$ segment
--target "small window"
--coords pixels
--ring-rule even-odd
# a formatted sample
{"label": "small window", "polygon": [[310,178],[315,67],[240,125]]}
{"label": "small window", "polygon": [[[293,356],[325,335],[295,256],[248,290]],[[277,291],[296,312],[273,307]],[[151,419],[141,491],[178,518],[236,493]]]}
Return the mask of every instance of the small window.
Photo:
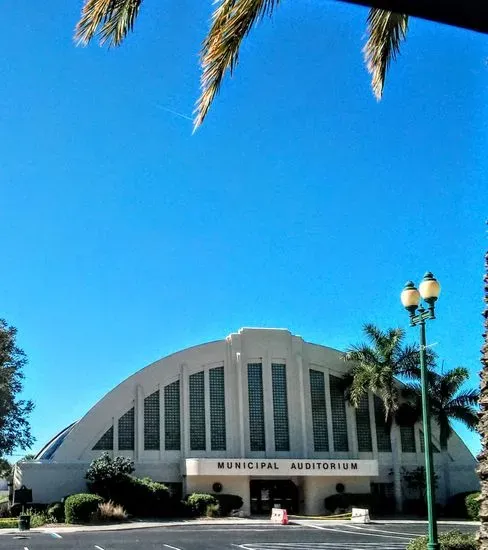
{"label": "small window", "polygon": [[403,453],[416,453],[415,436],[415,429],[413,425],[411,426],[400,426],[401,446]]}
{"label": "small window", "polygon": [[226,426],[225,397],[224,366],[210,369],[209,374],[210,408],[211,451],[226,450]]}
{"label": "small window", "polygon": [[206,450],[205,403],[205,393],[204,370],[189,376],[189,405],[190,427],[190,450]]}
{"label": "small window", "polygon": [[180,450],[181,446],[180,419],[180,384],[178,380],[164,387],[164,409],[165,441],[165,450]]}
{"label": "small window", "polygon": [[272,384],[273,406],[274,425],[275,451],[290,451],[288,411],[287,390],[286,364],[272,364]]}
{"label": "small window", "polygon": [[160,450],[160,395],[159,390],[144,398],[144,450]]}
{"label": "small window", "polygon": [[250,451],[265,451],[265,436],[264,413],[263,387],[262,374],[262,363],[250,363],[248,366],[248,395],[249,417]]}
{"label": "small window", "polygon": [[378,452],[391,452],[391,448],[390,425],[386,421],[385,416],[385,412],[383,404],[380,398],[375,395],[374,398],[374,405],[375,419],[377,440]]}
{"label": "small window", "polygon": [[317,452],[325,452],[329,451],[327,417],[325,394],[325,388],[324,373],[317,370],[310,369],[309,373],[310,379],[311,404],[312,414],[312,421],[314,444],[314,450]]}
{"label": "small window", "polygon": [[362,397],[356,409],[356,420],[357,432],[358,452],[372,452],[372,440],[369,407],[369,395],[365,393]]}
{"label": "small window", "polygon": [[330,391],[332,418],[334,451],[349,451],[348,442],[347,420],[344,393],[341,378],[330,375]]}

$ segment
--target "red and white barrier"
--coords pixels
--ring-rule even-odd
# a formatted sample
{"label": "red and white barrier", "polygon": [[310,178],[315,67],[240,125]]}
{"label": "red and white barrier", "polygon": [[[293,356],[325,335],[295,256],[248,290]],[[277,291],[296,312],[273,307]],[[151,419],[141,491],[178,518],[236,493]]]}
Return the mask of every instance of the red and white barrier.
{"label": "red and white barrier", "polygon": [[288,525],[288,517],[286,509],[277,508],[273,508],[272,511],[270,521],[273,523],[275,523],[283,525]]}

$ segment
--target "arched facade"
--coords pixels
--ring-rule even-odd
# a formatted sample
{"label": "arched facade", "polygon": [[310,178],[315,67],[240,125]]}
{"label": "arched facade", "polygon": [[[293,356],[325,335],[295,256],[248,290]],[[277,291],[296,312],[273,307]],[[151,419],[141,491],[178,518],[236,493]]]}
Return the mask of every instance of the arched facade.
{"label": "arched facade", "polygon": [[[136,473],[166,483],[183,494],[195,491],[212,492],[220,484],[222,492],[242,495],[245,513],[265,512],[274,500],[303,513],[323,513],[323,498],[335,493],[338,482],[344,484],[347,492],[389,494],[392,490],[392,451],[396,452],[401,466],[411,469],[424,464],[420,425],[398,429],[399,449],[393,449],[378,398],[370,394],[356,410],[344,400],[340,382],[348,369],[339,351],[310,343],[284,329],[263,329],[245,328],[221,340],[190,348],[161,359],[132,375],[101,399],[82,419],[59,434],[37,455],[37,461],[19,464],[15,481],[32,487],[35,501],[50,502],[84,488],[84,474],[89,463],[103,452],[131,457],[136,465]],[[474,471],[476,460],[455,433],[449,442],[450,494],[477,489],[478,481]],[[439,452],[435,453],[436,471],[441,475]],[[443,485],[440,481],[439,488],[442,499]]]}

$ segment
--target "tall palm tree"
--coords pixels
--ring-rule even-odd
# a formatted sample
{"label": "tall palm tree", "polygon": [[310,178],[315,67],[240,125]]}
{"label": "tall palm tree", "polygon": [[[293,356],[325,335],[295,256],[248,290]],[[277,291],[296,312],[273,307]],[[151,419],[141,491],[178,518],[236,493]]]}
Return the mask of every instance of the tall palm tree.
{"label": "tall palm tree", "polygon": [[[363,330],[369,342],[353,346],[346,351],[344,355],[345,360],[352,363],[351,382],[348,391],[349,398],[353,406],[358,407],[363,397],[371,391],[382,400],[386,421],[390,428],[395,498],[397,509],[401,511],[402,503],[401,492],[400,447],[398,440],[398,429],[395,419],[395,415],[400,407],[400,400],[401,388],[398,382],[397,377],[418,378],[420,373],[419,364],[420,359],[418,346],[404,344],[405,336],[404,330],[400,328],[395,328],[383,331],[371,324],[365,324]],[[432,353],[427,358],[432,362]]]}
{"label": "tall palm tree", "polygon": [[484,550],[488,549],[488,251],[485,256],[484,295],[484,309],[483,314],[484,320],[483,343],[481,350],[481,360],[482,368],[481,372],[480,403],[480,411],[478,428],[481,438],[482,450],[478,457],[479,462],[478,473],[481,481],[480,512],[480,516],[481,524],[478,536],[480,544],[480,548]]}
{"label": "tall palm tree", "polygon": [[[232,73],[238,62],[239,50],[243,40],[257,21],[267,15],[271,16],[280,0],[221,0],[213,14],[211,27],[207,36],[204,40],[201,53],[202,74],[201,81],[201,94],[198,100],[195,115],[195,127],[199,126],[205,118],[213,101],[219,90],[226,72]],[[81,17],[76,27],[75,38],[77,42],[85,45],[98,36],[102,45],[119,46],[133,28],[141,7],[143,0],[84,0]],[[405,37],[408,27],[408,16],[394,13],[373,7],[368,14],[368,31],[369,37],[364,49],[365,59],[368,69],[372,76],[372,86],[374,94],[378,99],[382,98],[386,73],[390,63],[397,56],[401,42]]]}
{"label": "tall palm tree", "polygon": [[[477,408],[479,393],[477,389],[460,389],[469,378],[469,371],[463,367],[457,367],[442,373],[430,372],[428,380],[429,398],[429,405],[431,417],[438,427],[439,431],[439,443],[442,456],[444,484],[444,504],[448,503],[447,498],[450,494],[450,478],[449,465],[448,442],[453,433],[452,420],[459,421],[472,430],[476,428],[478,419]],[[420,413],[422,409],[421,404],[421,385],[417,382],[408,384],[403,393],[405,397],[410,398],[416,410]]]}

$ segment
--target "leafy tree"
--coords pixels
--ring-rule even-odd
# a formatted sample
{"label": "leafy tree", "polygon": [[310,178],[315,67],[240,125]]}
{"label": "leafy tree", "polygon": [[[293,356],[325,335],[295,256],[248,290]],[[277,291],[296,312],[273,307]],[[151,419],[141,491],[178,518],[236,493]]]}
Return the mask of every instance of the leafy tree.
{"label": "leafy tree", "polygon": [[8,460],[4,458],[0,458],[0,478],[9,480],[11,478],[13,466],[12,465]]}
{"label": "leafy tree", "polygon": [[86,479],[93,483],[107,483],[116,482],[131,474],[135,471],[134,462],[129,458],[121,456],[117,456],[113,459],[108,453],[104,453],[100,456],[92,461],[86,473]]}
{"label": "leafy tree", "polygon": [[482,450],[478,457],[479,461],[478,473],[481,481],[480,510],[480,518],[481,524],[479,534],[480,547],[484,549],[488,548],[488,251],[485,256],[485,272],[483,280],[484,284],[484,308],[483,312],[484,324],[482,338],[483,336],[483,344],[481,350],[481,363],[482,367],[481,374],[480,408],[481,408],[478,430],[481,436]]}
{"label": "leafy tree", "polygon": [[[232,73],[238,63],[239,51],[242,41],[256,23],[266,15],[271,15],[278,4],[278,0],[222,0],[215,9],[210,30],[203,42],[201,57],[202,71],[201,83],[202,93],[197,102],[195,124],[196,128],[203,122],[227,72]],[[88,44],[93,38],[98,37],[101,43],[110,46],[119,46],[133,28],[141,7],[143,0],[84,0],[82,14],[76,28],[75,39],[82,44]],[[387,69],[391,61],[395,59],[408,28],[408,16],[379,9],[371,8],[368,18],[368,40],[364,49],[365,59],[368,69],[372,76],[372,89],[378,100],[382,96]]]}
{"label": "leafy tree", "polygon": [[[383,331],[371,324],[365,324],[363,330],[369,342],[363,343],[350,347],[344,355],[345,360],[352,363],[350,386],[348,390],[349,398],[353,406],[358,407],[362,398],[370,392],[378,396],[382,402],[387,423],[390,427],[395,495],[396,504],[398,509],[402,507],[401,490],[401,475],[399,467],[400,459],[399,455],[398,430],[396,423],[396,414],[400,409],[400,388],[396,378],[401,376],[413,378],[418,378],[420,374],[419,363],[420,359],[418,347],[404,344],[405,336],[404,330],[400,328],[395,328]],[[428,361],[433,362],[433,354],[428,354]]]}
{"label": "leafy tree", "polygon": [[[439,429],[439,441],[442,455],[444,484],[444,500],[450,493],[450,482],[449,465],[448,442],[453,433],[452,423],[453,419],[459,421],[472,430],[476,428],[478,420],[477,411],[477,406],[479,398],[479,393],[477,389],[461,389],[463,385],[469,378],[469,371],[463,367],[457,367],[442,373],[430,372],[428,379],[429,407],[432,420],[436,423]],[[420,413],[421,409],[421,387],[418,382],[408,384],[403,394],[412,401],[416,410]]]}
{"label": "leafy tree", "polygon": [[34,407],[32,400],[17,399],[22,390],[24,377],[23,369],[27,362],[26,354],[16,345],[17,330],[13,327],[8,325],[5,320],[0,319],[0,457],[10,454],[16,448],[27,449],[33,444],[34,440],[31,434],[28,418]]}

